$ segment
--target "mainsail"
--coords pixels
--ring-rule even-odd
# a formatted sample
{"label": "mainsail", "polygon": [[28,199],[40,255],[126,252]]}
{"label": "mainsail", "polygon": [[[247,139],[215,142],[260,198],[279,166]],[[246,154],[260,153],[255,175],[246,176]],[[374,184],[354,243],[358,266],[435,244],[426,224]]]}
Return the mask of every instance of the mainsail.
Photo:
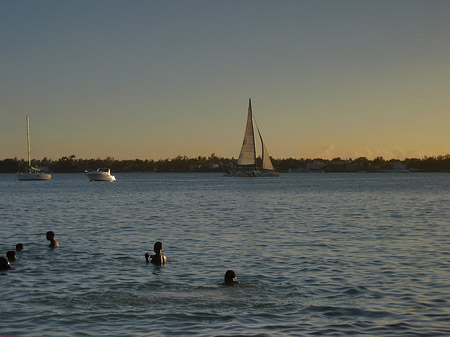
{"label": "mainsail", "polygon": [[238,166],[256,166],[256,152],[254,136],[253,119],[251,101],[251,99],[249,99],[248,115],[247,120],[243,143],[239,157],[237,163]]}

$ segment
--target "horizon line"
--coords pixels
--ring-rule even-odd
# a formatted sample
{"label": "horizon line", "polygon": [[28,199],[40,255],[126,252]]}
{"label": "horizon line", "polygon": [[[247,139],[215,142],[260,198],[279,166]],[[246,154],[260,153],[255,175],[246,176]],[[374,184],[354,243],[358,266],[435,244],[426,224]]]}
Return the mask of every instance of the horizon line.
{"label": "horizon line", "polygon": [[[217,157],[218,159],[237,160],[234,156],[230,157],[220,156],[216,155],[213,151],[209,156],[204,156],[200,155],[196,156],[179,155],[172,157],[168,157],[156,159],[150,158],[134,158],[118,159],[112,156],[100,157],[85,158],[79,157],[73,154],[68,156],[63,156],[55,160],[51,158],[44,157],[41,159],[31,158],[31,160],[39,160],[56,161],[64,158],[76,160],[110,160],[121,161],[136,160],[149,161],[170,160],[177,159],[180,157],[183,159],[187,158],[188,159],[206,158]],[[405,157],[404,159],[396,158],[385,158],[381,155],[370,158],[365,156],[351,157],[344,157],[337,156],[330,159],[323,157],[287,157],[277,158],[270,156],[271,160],[286,160],[290,159],[299,160],[330,160],[328,161],[337,160],[346,160],[350,161],[361,158],[365,158],[369,160],[374,160],[378,158],[389,161],[392,160],[399,160],[401,161],[409,159],[421,159],[445,157],[450,157],[450,152],[445,154],[428,156],[424,155],[421,157]],[[0,161],[9,160],[13,160],[26,161],[27,159],[15,157],[13,158],[6,158],[0,159]],[[261,159],[261,156],[256,157]]]}

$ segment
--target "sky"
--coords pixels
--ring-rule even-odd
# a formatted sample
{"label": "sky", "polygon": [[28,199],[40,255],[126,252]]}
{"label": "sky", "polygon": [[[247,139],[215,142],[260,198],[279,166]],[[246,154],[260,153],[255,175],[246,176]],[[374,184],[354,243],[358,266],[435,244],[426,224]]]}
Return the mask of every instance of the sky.
{"label": "sky", "polygon": [[189,1],[113,0],[0,1],[0,158],[26,158],[26,116],[30,115],[32,158],[58,158],[74,155],[78,158],[165,159],[180,155],[189,157],[208,156],[213,153],[220,157],[237,158],[242,144],[247,114],[248,98],[252,99],[253,111],[270,155],[275,158],[349,158],[382,156],[387,160],[450,154],[450,0],[382,0],[372,1],[350,0],[271,0],[193,0]]}

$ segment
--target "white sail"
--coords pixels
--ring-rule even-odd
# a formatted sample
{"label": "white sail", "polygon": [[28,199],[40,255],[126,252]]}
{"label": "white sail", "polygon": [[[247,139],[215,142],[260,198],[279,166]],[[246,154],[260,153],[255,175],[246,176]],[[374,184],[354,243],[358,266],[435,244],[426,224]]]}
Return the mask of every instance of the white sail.
{"label": "white sail", "polygon": [[[227,175],[227,176],[246,177],[277,177],[279,174],[274,168],[266,147],[264,143],[259,129],[255,119],[254,118],[252,110],[251,99],[249,99],[248,114],[243,144],[241,150],[235,169],[231,169]],[[257,130],[261,141],[262,157],[262,167],[260,170],[257,166],[256,159],[256,151],[254,129],[254,123]]]}
{"label": "white sail", "polygon": [[262,146],[263,151],[262,158],[262,169],[265,170],[269,170],[274,171],[274,168],[271,160],[266,147],[262,139],[261,134],[260,135]]}
{"label": "white sail", "polygon": [[261,133],[257,124],[255,120],[255,124],[257,128],[261,143],[262,149],[262,170],[269,170],[274,171],[274,168],[269,155],[266,147],[263,140]]}
{"label": "white sail", "polygon": [[247,166],[256,165],[256,152],[254,136],[253,120],[251,103],[251,99],[249,99],[248,115],[247,120],[243,143],[239,157],[236,165],[243,166]]}

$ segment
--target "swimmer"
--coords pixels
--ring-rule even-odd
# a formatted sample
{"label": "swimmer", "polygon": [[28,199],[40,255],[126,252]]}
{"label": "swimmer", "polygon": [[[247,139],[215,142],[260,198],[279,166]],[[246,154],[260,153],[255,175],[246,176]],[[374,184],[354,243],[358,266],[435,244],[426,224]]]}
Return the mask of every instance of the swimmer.
{"label": "swimmer", "polygon": [[18,243],[17,245],[16,243],[16,251],[23,251],[24,249],[24,245],[22,243]]}
{"label": "swimmer", "polygon": [[4,257],[0,257],[0,270],[7,270],[11,268],[11,266],[8,260]]}
{"label": "swimmer", "polygon": [[[147,253],[145,254],[146,262],[148,263],[150,262],[156,265],[163,265],[167,262],[167,258],[165,254],[161,252],[162,248],[162,243],[158,241],[154,245],[154,249],[155,255],[149,255],[149,253]],[[149,257],[152,260],[150,261],[149,262]]]}
{"label": "swimmer", "polygon": [[239,284],[239,283],[236,279],[236,273],[232,270],[227,270],[224,277],[224,285],[232,285]]}
{"label": "swimmer", "polygon": [[59,247],[59,243],[54,238],[55,235],[53,231],[48,231],[46,234],[46,239],[50,241],[49,247],[51,248],[55,248]]}
{"label": "swimmer", "polygon": [[6,255],[10,263],[11,262],[15,262],[16,260],[16,255],[15,251],[7,251],[7,254]]}

